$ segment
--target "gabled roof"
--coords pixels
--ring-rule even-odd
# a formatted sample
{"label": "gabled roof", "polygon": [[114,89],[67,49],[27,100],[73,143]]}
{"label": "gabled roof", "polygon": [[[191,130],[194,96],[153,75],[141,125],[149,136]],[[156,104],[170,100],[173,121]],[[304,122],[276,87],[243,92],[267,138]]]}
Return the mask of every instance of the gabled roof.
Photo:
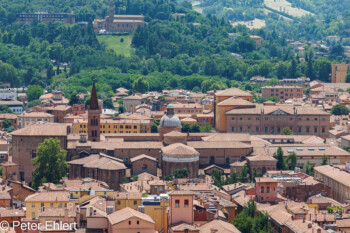
{"label": "gabled roof", "polygon": [[115,212],[109,215],[108,214],[108,219],[111,224],[114,225],[122,222],[134,217],[145,221],[150,223],[155,224],[155,223],[151,217],[150,216],[140,212],[132,209],[128,207],[127,207],[123,209]]}
{"label": "gabled roof", "polygon": [[250,93],[234,87],[224,90],[220,91],[219,90],[216,94],[216,96],[237,96],[237,97],[241,96],[245,96],[252,97],[252,93],[251,95]]}
{"label": "gabled roof", "polygon": [[143,154],[139,155],[130,159],[131,162],[133,162],[137,161],[141,159],[148,159],[153,161],[157,161],[156,158]]}
{"label": "gabled roof", "polygon": [[213,220],[199,227],[200,231],[200,233],[210,233],[214,231],[212,230],[216,230],[216,232],[221,233],[241,233],[233,224],[220,220]]}
{"label": "gabled roof", "polygon": [[38,192],[27,197],[26,196],[25,202],[44,202],[42,201],[49,202],[67,202],[71,199],[70,198],[69,192],[63,191],[57,191],[55,192]]}
{"label": "gabled roof", "polygon": [[217,104],[219,106],[252,106],[252,107],[256,105],[246,100],[242,99],[238,97],[232,97],[230,98],[229,98]]}

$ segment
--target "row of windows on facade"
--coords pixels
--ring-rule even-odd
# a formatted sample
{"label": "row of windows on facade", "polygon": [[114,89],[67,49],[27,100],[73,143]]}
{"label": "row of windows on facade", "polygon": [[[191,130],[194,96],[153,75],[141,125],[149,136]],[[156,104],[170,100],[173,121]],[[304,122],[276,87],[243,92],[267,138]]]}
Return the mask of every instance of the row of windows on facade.
{"label": "row of windows on facade", "polygon": [[20,112],[22,112],[22,108],[9,108],[14,112],[22,113]]}
{"label": "row of windows on facade", "polygon": [[[136,131],[124,131],[126,132],[122,131],[118,131],[120,132],[116,131],[100,131],[100,133],[139,133]],[[88,133],[84,130],[80,130],[79,133]],[[141,128],[142,133],[144,131],[146,132],[150,130],[147,129],[142,130]]]}
{"label": "row of windows on facade", "polygon": [[[270,193],[270,187],[266,187],[266,193]],[[264,193],[265,187],[261,187],[261,192],[259,193]],[[275,187],[274,190],[275,192]]]}
{"label": "row of windows on facade", "polygon": [[201,110],[175,110],[175,113],[200,113],[203,111]]}
{"label": "row of windows on facade", "polygon": [[[297,120],[302,121],[303,119],[304,118],[298,117],[300,118],[290,118],[284,117],[283,119],[279,117],[277,118],[273,117],[269,118],[270,117],[265,117],[261,119],[268,120],[273,120],[271,121],[275,120],[279,121],[281,120],[288,121],[286,120],[290,121]],[[245,118],[241,117],[239,118],[237,118],[237,120],[252,120],[252,118],[250,117]],[[312,120],[312,118],[307,117],[307,118],[304,119],[304,120],[308,121]],[[232,121],[236,120],[235,116],[231,118]],[[316,117],[317,118],[313,118],[314,121],[318,121],[318,118]],[[320,120],[325,121],[326,121],[326,118],[323,118]],[[258,118],[257,116],[255,120],[260,120],[259,116]]]}
{"label": "row of windows on facade", "polygon": [[[176,199],[178,200],[175,200],[175,208],[180,208],[180,200]],[[184,206],[182,206],[186,208],[189,207],[189,200],[187,199],[185,200],[184,201]]]}
{"label": "row of windows on facade", "polygon": [[[276,96],[277,97],[278,96],[283,97],[283,93],[282,92],[280,96],[277,92],[275,95],[273,94],[270,95],[272,96]],[[292,92],[289,96],[288,93],[285,93],[285,96],[288,96],[293,97],[293,93]],[[298,94],[296,95],[299,97],[302,95]]]}
{"label": "row of windows on facade", "polygon": [[[125,129],[133,129],[131,128],[137,129],[137,125],[131,126],[133,125],[125,125]],[[107,125],[100,125],[100,129],[101,128],[111,128],[111,125],[108,125],[108,127],[105,126]],[[94,120],[93,118],[91,121],[91,125],[97,125],[97,124]],[[83,124],[80,124],[80,128],[86,128],[87,126],[86,124],[82,125]],[[117,129],[118,127],[118,125],[113,125],[113,127],[112,128]],[[124,125],[120,125],[120,128],[123,129],[124,127]]]}
{"label": "row of windows on facade", "polygon": [[[231,128],[231,131],[234,132],[253,132],[251,127],[247,126],[249,127],[240,127],[237,129],[234,127]],[[277,127],[275,130],[275,127],[265,127],[264,130],[265,133],[280,133],[281,131],[281,127]],[[311,132],[310,127],[305,127],[305,133],[309,133]],[[314,127],[313,129],[313,133],[317,133],[319,132],[318,127]],[[298,133],[303,133],[303,127],[298,127]],[[259,127],[255,127],[255,132],[260,132],[260,128]],[[322,133],[325,133],[326,130],[325,127],[322,127],[321,130]],[[293,131],[293,127],[289,127],[292,131]]]}
{"label": "row of windows on facade", "polygon": [[44,18],[64,18],[64,15],[60,15],[46,14],[22,14],[18,17],[25,18],[31,18],[35,17],[35,18],[39,17]]}
{"label": "row of windows on facade", "polygon": [[[100,131],[100,133],[139,133],[136,131],[119,131],[113,130],[115,131]],[[141,129],[141,132],[147,132],[150,130],[147,128],[143,129]],[[87,133],[86,130],[79,130],[79,133]]]}
{"label": "row of windows on facade", "polygon": [[[271,92],[275,92],[273,91],[278,92],[279,92],[279,89],[271,89]],[[284,89],[282,90],[281,91],[282,95],[283,93],[283,91],[288,92],[289,89]],[[301,89],[297,89],[297,92],[301,92]],[[290,92],[293,92],[293,89],[291,89]]]}
{"label": "row of windows on facade", "polygon": [[33,118],[35,119],[26,119],[26,123],[28,123],[34,121],[48,121],[48,119],[37,119]]}
{"label": "row of windows on facade", "polygon": [[[54,203],[50,203],[50,208],[53,208],[54,207]],[[34,203],[32,203],[32,208],[35,208],[36,206],[36,204]],[[60,203],[59,206],[61,209],[63,207],[63,203]],[[46,205],[43,203],[41,203],[41,207],[44,207]],[[65,202],[64,207],[67,207],[67,203],[66,204]]]}
{"label": "row of windows on facade", "polygon": [[[99,23],[98,26],[100,28],[102,28],[102,23]],[[121,24],[122,26],[123,29],[125,24]],[[120,24],[117,24],[117,27],[120,27]],[[129,26],[127,23],[126,25],[127,29]],[[131,27],[132,28],[133,28],[132,24]]]}

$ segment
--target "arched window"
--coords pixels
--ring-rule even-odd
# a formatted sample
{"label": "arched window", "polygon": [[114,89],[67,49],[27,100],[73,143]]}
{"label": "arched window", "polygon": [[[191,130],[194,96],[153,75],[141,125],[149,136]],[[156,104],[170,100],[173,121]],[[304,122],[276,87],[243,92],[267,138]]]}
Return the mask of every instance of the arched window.
{"label": "arched window", "polygon": [[264,193],[264,187],[261,187],[261,193]]}

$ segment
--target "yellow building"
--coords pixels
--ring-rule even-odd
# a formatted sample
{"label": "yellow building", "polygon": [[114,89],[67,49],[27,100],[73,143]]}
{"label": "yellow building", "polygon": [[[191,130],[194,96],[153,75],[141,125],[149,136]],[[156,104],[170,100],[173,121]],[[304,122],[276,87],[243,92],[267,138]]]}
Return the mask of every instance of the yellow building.
{"label": "yellow building", "polygon": [[142,206],[142,194],[136,190],[134,191],[136,192],[115,192],[114,194],[114,198],[116,201],[116,211],[120,210],[127,207],[137,210],[139,206]]}
{"label": "yellow building", "polygon": [[174,105],[174,110],[175,114],[202,114],[203,112],[203,106],[201,104],[197,103],[177,103],[175,104],[174,102],[173,107]]}
{"label": "yellow building", "polygon": [[76,199],[76,200],[81,198],[85,196],[104,196],[113,197],[114,195],[114,191],[112,190],[106,190],[108,189],[102,190],[91,190],[81,189],[79,190],[69,189],[70,197],[72,199]]}
{"label": "yellow building", "polygon": [[156,200],[155,200],[153,195],[149,197],[149,201],[145,201],[144,199],[144,208],[145,214],[149,215],[155,222],[156,226],[156,230],[160,233],[163,228],[163,232],[168,232],[167,225],[167,220],[168,222],[167,215],[167,209],[169,205],[168,199],[167,199],[157,196],[156,195]]}
{"label": "yellow building", "polygon": [[[151,131],[151,121],[149,120],[139,120],[123,119],[117,120],[105,119],[101,119],[100,129],[100,133],[102,134],[119,133],[150,133]],[[72,127],[72,134],[87,133],[88,131],[88,124],[87,120],[84,120],[79,119],[75,120],[74,121]]]}
{"label": "yellow building", "polygon": [[350,65],[348,64],[332,64],[332,68],[331,81],[333,83],[346,83],[346,79],[348,72],[349,68],[350,70]]}
{"label": "yellow building", "polygon": [[219,92],[215,93],[214,112],[215,116],[214,117],[215,125],[216,129],[220,132],[226,132],[226,126],[227,124],[226,117],[225,113],[228,111],[238,107],[253,107],[255,106],[251,103],[252,99],[252,94],[237,88],[231,88],[221,91],[217,91]]}
{"label": "yellow building", "polygon": [[26,209],[26,219],[29,220],[34,219],[38,219],[40,209],[45,208],[60,208],[67,207],[70,202],[70,196],[69,192],[63,191],[57,191],[53,192],[40,192],[33,194],[29,196],[25,199]]}

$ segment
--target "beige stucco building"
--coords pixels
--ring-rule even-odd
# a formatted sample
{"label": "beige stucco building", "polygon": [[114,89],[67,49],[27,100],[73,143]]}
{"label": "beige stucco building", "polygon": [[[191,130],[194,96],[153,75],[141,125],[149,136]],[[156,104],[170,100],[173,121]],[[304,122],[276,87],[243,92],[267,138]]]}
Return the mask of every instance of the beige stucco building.
{"label": "beige stucco building", "polygon": [[18,114],[17,120],[18,118],[18,128],[23,128],[27,126],[28,125],[38,122],[49,122],[53,123],[54,121],[54,115],[48,113],[42,112],[31,112],[29,113],[23,113],[19,115]]}
{"label": "beige stucco building", "polygon": [[332,68],[331,81],[333,83],[346,83],[347,80],[346,79],[348,72],[350,68],[350,65],[348,64],[332,64]]}
{"label": "beige stucco building", "polygon": [[339,166],[335,165],[334,166],[326,165],[324,166],[319,166],[314,168],[314,177],[319,180],[323,182],[326,186],[330,187],[331,197],[336,200],[342,203],[343,203],[347,202],[350,198],[350,174],[347,170],[342,170]]}

